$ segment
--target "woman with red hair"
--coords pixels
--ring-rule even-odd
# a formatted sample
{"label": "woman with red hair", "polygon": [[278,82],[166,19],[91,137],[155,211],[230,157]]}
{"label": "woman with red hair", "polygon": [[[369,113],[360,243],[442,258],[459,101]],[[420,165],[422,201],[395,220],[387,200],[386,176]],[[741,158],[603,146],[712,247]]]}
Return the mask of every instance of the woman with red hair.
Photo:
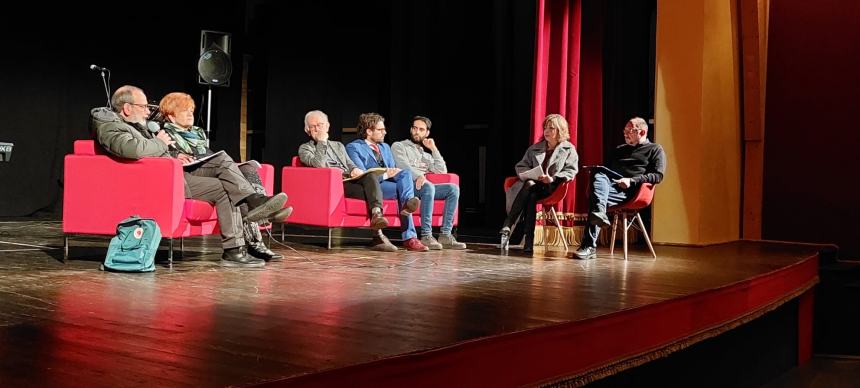
{"label": "woman with red hair", "polygon": [[[163,128],[171,137],[175,141],[173,155],[187,164],[197,158],[215,153],[208,147],[205,129],[193,125],[194,121],[195,102],[191,96],[185,93],[173,92],[163,97],[159,104],[160,112],[164,122]],[[243,226],[245,238],[248,245],[248,253],[255,257],[266,260],[281,259],[283,256],[270,250],[265,244],[259,229],[258,222],[245,222]],[[266,193],[257,170],[259,163],[255,161],[241,163],[237,166],[247,180],[258,194],[266,195]],[[283,222],[288,218],[292,211],[292,207],[287,207],[273,215],[272,221]],[[247,206],[241,205],[240,210],[244,216],[247,212]]]}

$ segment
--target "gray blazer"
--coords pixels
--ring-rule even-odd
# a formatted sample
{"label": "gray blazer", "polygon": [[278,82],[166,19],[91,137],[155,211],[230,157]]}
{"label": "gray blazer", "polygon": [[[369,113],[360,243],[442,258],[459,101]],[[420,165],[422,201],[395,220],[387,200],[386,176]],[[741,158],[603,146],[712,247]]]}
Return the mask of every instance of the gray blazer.
{"label": "gray blazer", "polygon": [[[573,145],[568,141],[563,141],[557,145],[550,158],[547,168],[546,174],[552,177],[556,180],[561,179],[570,181],[574,178],[578,171],[578,155]],[[516,164],[515,169],[518,174],[529,170],[540,165],[545,161],[547,145],[546,140],[542,140],[527,149],[522,159]],[[517,182],[506,191],[506,212],[509,212],[514,200],[523,186],[523,180]]]}
{"label": "gray blazer", "polygon": [[[353,161],[347,156],[344,145],[337,141],[329,140],[325,143],[310,140],[310,141],[299,146],[299,157],[302,163],[307,166],[316,167],[326,167],[337,168],[341,170],[343,176],[348,176],[353,169],[357,167]],[[333,160],[333,164],[328,163]]]}

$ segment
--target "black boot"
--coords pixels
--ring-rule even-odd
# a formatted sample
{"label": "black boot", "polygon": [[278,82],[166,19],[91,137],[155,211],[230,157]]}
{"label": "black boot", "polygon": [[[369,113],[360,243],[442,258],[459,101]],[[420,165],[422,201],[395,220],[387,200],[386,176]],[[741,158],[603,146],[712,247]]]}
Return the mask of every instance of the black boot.
{"label": "black boot", "polygon": [[533,253],[534,232],[532,229],[530,232],[526,232],[525,236],[524,237],[524,243],[523,252],[528,254]]}
{"label": "black boot", "polygon": [[221,265],[227,267],[257,268],[265,266],[265,261],[252,257],[245,252],[245,247],[237,247],[233,248],[225,249],[222,255]]}

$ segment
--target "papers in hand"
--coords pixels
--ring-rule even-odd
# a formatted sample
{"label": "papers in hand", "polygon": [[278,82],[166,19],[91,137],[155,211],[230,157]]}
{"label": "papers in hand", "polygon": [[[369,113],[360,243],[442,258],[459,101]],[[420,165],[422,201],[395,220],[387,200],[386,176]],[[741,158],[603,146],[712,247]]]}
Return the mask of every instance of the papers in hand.
{"label": "papers in hand", "polygon": [[221,150],[217,152],[209,155],[200,157],[196,157],[193,161],[186,163],[183,164],[183,167],[187,167],[196,166],[206,162],[207,161],[219,155],[226,154],[225,151]]}
{"label": "papers in hand", "polygon": [[600,165],[594,165],[590,166],[583,166],[583,168],[591,170],[592,174],[594,173],[601,172],[605,174],[609,178],[615,180],[623,178],[623,175],[607,167]]}
{"label": "papers in hand", "polygon": [[363,177],[368,174],[372,174],[376,177],[377,177],[384,174],[387,170],[388,169],[380,167],[376,167],[374,168],[370,168],[359,175],[355,177],[348,177],[343,179],[343,181],[352,181],[357,180]]}
{"label": "papers in hand", "polygon": [[540,176],[544,175],[544,173],[541,166],[539,165],[534,168],[520,173],[518,175],[521,180],[538,180]]}

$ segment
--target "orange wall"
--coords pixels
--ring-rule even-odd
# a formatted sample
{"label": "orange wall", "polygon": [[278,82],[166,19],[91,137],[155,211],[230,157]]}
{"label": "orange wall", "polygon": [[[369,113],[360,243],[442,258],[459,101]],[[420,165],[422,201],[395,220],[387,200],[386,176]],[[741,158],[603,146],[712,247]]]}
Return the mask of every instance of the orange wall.
{"label": "orange wall", "polygon": [[740,232],[741,137],[739,98],[739,48],[735,0],[707,0],[701,1],[657,0],[655,128],[659,128],[660,137],[654,140],[664,146],[667,153],[667,170],[654,202],[653,237],[656,242],[690,244],[705,244],[736,240]]}

